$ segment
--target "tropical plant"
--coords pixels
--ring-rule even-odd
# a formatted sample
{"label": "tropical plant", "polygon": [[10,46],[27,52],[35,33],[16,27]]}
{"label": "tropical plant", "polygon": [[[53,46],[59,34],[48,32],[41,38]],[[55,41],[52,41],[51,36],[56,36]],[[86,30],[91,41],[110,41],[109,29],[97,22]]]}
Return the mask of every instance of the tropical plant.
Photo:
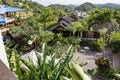
{"label": "tropical plant", "polygon": [[60,18],[68,14],[63,10],[58,9],[54,11],[54,16],[55,14],[57,18]]}
{"label": "tropical plant", "polygon": [[[88,80],[93,80],[85,73],[84,72],[82,68],[83,67],[81,67],[77,64],[73,62],[69,64],[66,66],[67,71],[70,73],[71,77],[72,76],[72,80]],[[68,77],[61,76],[61,80],[71,80],[71,79],[67,78]]]}
{"label": "tropical plant", "polygon": [[110,35],[110,41],[115,40],[116,40],[120,39],[120,33],[118,32],[112,32]]}
{"label": "tropical plant", "polygon": [[56,20],[55,19],[52,9],[51,11],[51,8],[47,7],[49,8],[45,8],[40,15],[40,18],[38,19],[43,25],[43,30],[47,30],[46,23]]}
{"label": "tropical plant", "polygon": [[113,53],[120,53],[120,39],[116,40],[112,40],[110,43],[110,47],[112,48]]}
{"label": "tropical plant", "polygon": [[113,11],[109,9],[105,8],[107,9],[102,10],[98,9],[96,9],[92,12],[91,12],[87,18],[89,28],[90,27],[91,29],[91,27],[96,25],[100,27],[100,29],[103,28],[109,28],[110,25],[116,24],[116,22],[114,21],[116,21],[113,15]]}
{"label": "tropical plant", "polygon": [[72,31],[73,33],[74,36],[76,31],[80,31],[84,29],[83,25],[78,21],[74,22],[73,22],[65,29]]}
{"label": "tropical plant", "polygon": [[120,33],[118,32],[113,32],[110,36],[110,40],[109,44],[112,49],[113,53],[120,53]]}
{"label": "tropical plant", "polygon": [[[61,78],[59,77],[63,75],[68,77],[68,74],[66,70],[65,71],[65,66],[69,63],[72,57],[73,53],[73,48],[71,45],[68,49],[66,53],[63,54],[65,55],[59,58],[56,58],[57,54],[56,53],[50,54],[52,53],[48,52],[46,43],[44,43],[42,49],[42,53],[36,53],[37,59],[38,60],[36,65],[32,63],[34,62],[29,58],[29,61],[28,62],[21,59],[20,58],[19,56],[14,56],[18,54],[16,53],[11,53],[14,54],[9,59],[11,64],[15,63],[15,65],[13,66],[11,66],[11,68],[17,76],[19,80],[58,80]],[[26,69],[23,71],[21,71],[21,62],[26,65],[27,69]]]}
{"label": "tropical plant", "polygon": [[100,75],[100,76],[111,79],[119,80],[120,78],[120,74],[111,67],[109,63],[109,60],[105,58],[101,57],[101,58],[95,60],[95,64],[98,66],[97,70]]}

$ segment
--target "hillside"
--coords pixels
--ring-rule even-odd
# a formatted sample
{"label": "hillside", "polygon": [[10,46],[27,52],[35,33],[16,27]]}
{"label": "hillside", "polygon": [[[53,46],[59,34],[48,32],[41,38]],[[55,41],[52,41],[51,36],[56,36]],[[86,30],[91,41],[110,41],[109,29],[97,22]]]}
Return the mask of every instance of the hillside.
{"label": "hillside", "polygon": [[104,4],[95,4],[97,7],[102,8],[100,9],[107,8],[116,9],[120,7],[120,5],[112,3],[108,3]]}
{"label": "hillside", "polygon": [[32,11],[36,13],[40,13],[44,8],[44,6],[36,2],[34,2],[30,0],[0,0],[0,4],[9,5],[10,6],[23,8],[27,10],[28,10]]}
{"label": "hillside", "polygon": [[66,5],[54,4],[52,4],[47,7],[51,7],[52,10],[58,10],[56,9],[63,10],[66,12],[69,12],[73,10],[72,8]]}
{"label": "hillside", "polygon": [[76,10],[81,11],[86,11],[84,12],[89,11],[93,9],[97,7],[94,5],[94,4],[86,2],[86,3],[83,4],[75,8]]}
{"label": "hillside", "polygon": [[67,6],[73,9],[77,7],[77,5],[70,4],[68,5]]}

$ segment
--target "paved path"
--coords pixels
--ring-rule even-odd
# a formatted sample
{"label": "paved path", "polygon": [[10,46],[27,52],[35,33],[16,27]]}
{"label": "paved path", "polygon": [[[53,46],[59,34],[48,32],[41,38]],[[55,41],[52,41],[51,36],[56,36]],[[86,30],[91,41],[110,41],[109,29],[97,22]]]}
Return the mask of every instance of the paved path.
{"label": "paved path", "polygon": [[80,56],[80,60],[79,58],[78,63],[79,64],[83,62],[86,62],[87,60],[88,64],[83,67],[84,70],[87,71],[85,70],[96,68],[95,61],[95,59],[102,57],[103,54],[98,52],[85,51],[85,52],[80,53],[82,52],[77,52],[74,54],[74,58],[76,56]]}
{"label": "paved path", "polygon": [[[75,56],[80,56],[80,59],[77,61],[78,63],[79,64],[83,62],[87,62],[86,61],[89,63],[82,68],[86,71],[89,69],[93,69],[97,67],[95,63],[95,59],[97,59],[101,57],[103,57],[103,54],[105,58],[106,57],[109,61],[110,59],[110,64],[112,67],[112,60],[113,62],[112,57],[112,53],[110,49],[108,48],[107,47],[104,54],[101,52],[93,52],[89,50],[87,51],[83,50],[75,53],[74,54],[73,60]],[[96,77],[96,74],[94,80],[108,80],[106,79],[102,79],[98,77],[98,74]]]}
{"label": "paved path", "polygon": [[113,57],[113,67],[117,70],[119,70],[120,68],[120,54],[114,54]]}

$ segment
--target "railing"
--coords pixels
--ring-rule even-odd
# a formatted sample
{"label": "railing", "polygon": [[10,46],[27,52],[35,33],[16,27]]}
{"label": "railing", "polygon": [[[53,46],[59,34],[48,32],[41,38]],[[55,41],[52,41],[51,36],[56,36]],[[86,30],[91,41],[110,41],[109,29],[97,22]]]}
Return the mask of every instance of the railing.
{"label": "railing", "polygon": [[9,23],[15,21],[15,18],[5,18],[6,23]]}

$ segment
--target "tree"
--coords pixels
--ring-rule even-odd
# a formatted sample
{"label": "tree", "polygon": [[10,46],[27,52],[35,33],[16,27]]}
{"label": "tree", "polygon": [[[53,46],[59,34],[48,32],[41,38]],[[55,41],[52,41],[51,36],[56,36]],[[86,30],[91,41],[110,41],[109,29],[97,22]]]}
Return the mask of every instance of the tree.
{"label": "tree", "polygon": [[76,31],[80,31],[84,29],[83,25],[78,21],[74,22],[72,22],[67,28],[67,30],[69,30],[73,32],[73,36],[74,35]]}
{"label": "tree", "polygon": [[58,9],[54,11],[54,14],[58,17],[56,18],[60,18],[68,14],[63,10]]}
{"label": "tree", "polygon": [[53,13],[51,9],[52,8],[47,7],[49,8],[45,8],[42,12],[40,16],[39,20],[43,25],[43,29],[46,30],[47,30],[46,25],[48,22],[51,22],[55,20],[54,14]]}
{"label": "tree", "polygon": [[14,1],[12,0],[1,0],[3,4],[9,5],[10,6],[14,6]]}
{"label": "tree", "polygon": [[112,10],[105,8],[107,9],[102,10],[98,9],[96,9],[91,13],[90,14],[87,19],[88,24],[89,28],[89,29],[93,27],[94,26],[99,28],[98,33],[99,31],[103,39],[103,55],[105,52],[104,53],[105,49],[104,51],[105,48],[105,35],[108,31],[108,30],[112,24],[112,27],[116,27],[115,24],[116,24],[116,20],[113,15],[113,10]]}

